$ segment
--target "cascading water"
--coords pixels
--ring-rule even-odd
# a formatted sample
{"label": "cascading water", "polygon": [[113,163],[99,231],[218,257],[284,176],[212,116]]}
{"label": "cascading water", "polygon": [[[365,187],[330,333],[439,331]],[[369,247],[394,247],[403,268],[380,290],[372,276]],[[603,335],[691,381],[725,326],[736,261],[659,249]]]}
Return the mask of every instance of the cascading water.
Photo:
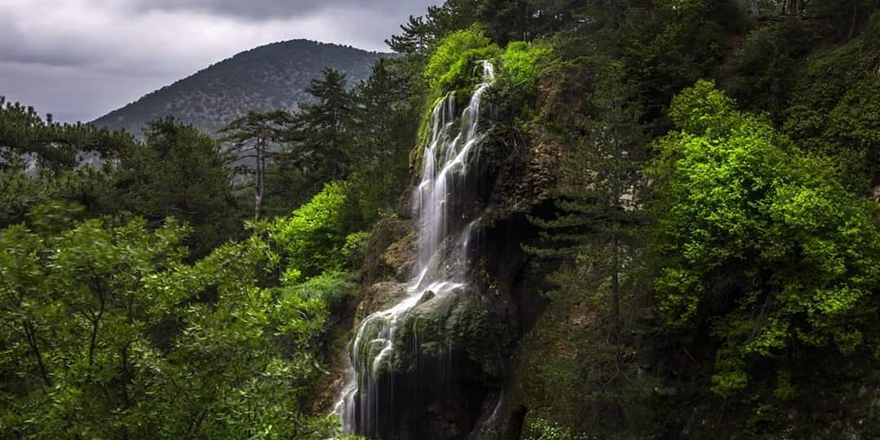
{"label": "cascading water", "polygon": [[467,203],[469,193],[469,167],[474,161],[484,136],[479,127],[483,96],[494,80],[494,66],[488,62],[482,62],[482,82],[477,86],[466,107],[456,119],[456,92],[451,92],[434,106],[431,122],[431,138],[425,147],[421,180],[415,191],[414,197],[418,227],[418,257],[415,276],[408,287],[406,295],[397,305],[369,316],[362,321],[350,346],[351,368],[345,377],[345,384],[334,410],[342,419],[345,433],[375,436],[379,434],[378,423],[383,407],[380,403],[393,398],[394,383],[384,383],[379,377],[381,370],[391,368],[396,349],[395,336],[411,311],[428,299],[459,294],[468,283],[467,270],[462,263],[466,258],[468,241],[475,221],[460,206]]}

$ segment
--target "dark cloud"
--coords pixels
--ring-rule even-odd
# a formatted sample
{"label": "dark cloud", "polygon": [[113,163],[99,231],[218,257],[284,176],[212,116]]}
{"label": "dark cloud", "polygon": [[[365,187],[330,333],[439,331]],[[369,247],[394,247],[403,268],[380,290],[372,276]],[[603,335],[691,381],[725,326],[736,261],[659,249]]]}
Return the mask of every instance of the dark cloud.
{"label": "dark cloud", "polygon": [[288,0],[269,0],[253,1],[231,0],[133,0],[130,5],[142,11],[164,10],[169,11],[188,11],[214,15],[220,15],[259,20],[285,19],[293,17],[303,17],[322,11],[330,9],[353,9],[368,10],[383,14],[395,15],[416,13],[420,13],[430,5],[437,2],[426,0]]}
{"label": "dark cloud", "polygon": [[98,57],[97,53],[89,51],[81,51],[71,45],[69,41],[59,41],[52,39],[35,38],[28,34],[26,30],[11,17],[0,15],[0,60],[8,63],[12,62],[26,64],[42,64],[50,66],[77,66],[87,64],[93,61]]}
{"label": "dark cloud", "polygon": [[60,120],[91,120],[137,99],[142,95],[247,49],[278,41],[302,38],[348,45],[369,50],[387,50],[383,42],[411,15],[422,15],[429,6],[443,0],[68,0],[61,2],[52,0],[0,0],[0,95],[35,107],[42,113],[51,112]]}

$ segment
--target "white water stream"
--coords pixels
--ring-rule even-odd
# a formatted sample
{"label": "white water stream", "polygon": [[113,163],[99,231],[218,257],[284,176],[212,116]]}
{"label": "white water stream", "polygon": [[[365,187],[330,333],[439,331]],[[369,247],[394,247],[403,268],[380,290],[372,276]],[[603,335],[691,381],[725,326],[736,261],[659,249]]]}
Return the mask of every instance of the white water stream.
{"label": "white water stream", "polygon": [[[393,358],[395,335],[407,314],[418,305],[426,294],[441,296],[452,294],[467,284],[466,273],[442,274],[437,259],[443,258],[441,248],[451,233],[461,233],[452,243],[452,255],[462,259],[467,251],[468,238],[474,221],[462,228],[453,211],[454,202],[466,196],[469,163],[473,158],[484,136],[479,129],[480,113],[484,95],[494,80],[494,66],[488,62],[482,62],[482,81],[475,89],[467,107],[457,116],[455,91],[447,95],[433,108],[430,143],[425,146],[421,181],[415,190],[414,196],[418,229],[418,255],[416,275],[410,283],[405,297],[392,308],[374,313],[363,320],[350,347],[352,367],[346,374],[344,387],[333,411],[341,417],[345,433],[362,434],[374,434],[377,428],[379,403],[381,398],[377,377],[379,370],[388,367]],[[464,231],[454,231],[455,227]]]}

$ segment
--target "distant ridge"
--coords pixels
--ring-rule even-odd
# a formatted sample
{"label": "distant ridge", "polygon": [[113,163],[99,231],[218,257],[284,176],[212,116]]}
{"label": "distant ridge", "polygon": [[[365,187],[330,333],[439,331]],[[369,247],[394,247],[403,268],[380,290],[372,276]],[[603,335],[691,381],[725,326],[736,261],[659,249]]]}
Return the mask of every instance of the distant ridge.
{"label": "distant ridge", "polygon": [[292,40],[257,47],[210,66],[186,78],[148,94],[138,100],[95,120],[93,124],[115,129],[125,129],[139,137],[145,124],[158,117],[173,116],[212,134],[224,124],[252,109],[269,110],[280,108],[291,110],[310,99],[305,90],[311,80],[320,76],[323,69],[328,66],[347,73],[350,86],[368,77],[375,61],[389,54],[365,51],[351,47],[304,40]]}

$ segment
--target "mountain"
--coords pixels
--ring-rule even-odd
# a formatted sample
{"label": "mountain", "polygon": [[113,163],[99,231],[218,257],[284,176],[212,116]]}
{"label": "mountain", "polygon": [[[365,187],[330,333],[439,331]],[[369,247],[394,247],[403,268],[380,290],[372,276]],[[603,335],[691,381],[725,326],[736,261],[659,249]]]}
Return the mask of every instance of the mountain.
{"label": "mountain", "polygon": [[140,136],[142,127],[151,120],[161,117],[174,116],[209,133],[213,133],[226,123],[252,109],[267,110],[282,108],[293,110],[301,103],[308,102],[311,96],[305,91],[311,80],[320,76],[324,68],[329,66],[347,74],[350,86],[368,77],[374,62],[387,54],[366,51],[350,47],[304,40],[292,40],[257,47],[210,66],[189,77],[150,93],[136,101],[95,120],[93,124],[114,129],[125,129]]}

